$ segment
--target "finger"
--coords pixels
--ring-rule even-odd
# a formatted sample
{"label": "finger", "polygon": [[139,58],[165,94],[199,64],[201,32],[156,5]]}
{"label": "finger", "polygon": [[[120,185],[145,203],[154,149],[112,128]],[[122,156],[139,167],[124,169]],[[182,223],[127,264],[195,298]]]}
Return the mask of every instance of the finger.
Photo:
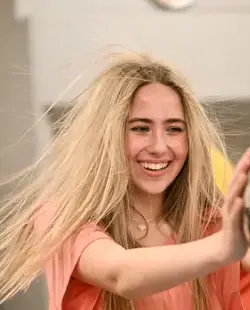
{"label": "finger", "polygon": [[245,153],[244,153],[236,166],[234,173],[235,175],[241,171],[243,171],[248,172],[250,167],[250,149],[249,147]]}
{"label": "finger", "polygon": [[250,239],[250,209],[248,208],[244,208],[243,226],[243,229],[246,237],[249,243]]}
{"label": "finger", "polygon": [[233,202],[232,213],[230,214],[234,217],[238,216],[241,212],[243,215],[244,207],[244,202],[242,198],[238,197],[236,197]]}
{"label": "finger", "polygon": [[231,216],[233,228],[237,230],[242,230],[243,228],[243,220],[244,206],[244,202],[242,198],[238,197],[236,197],[233,202],[232,207],[232,212],[230,218]]}
{"label": "finger", "polygon": [[230,210],[227,211],[230,211],[231,210],[231,206],[237,197],[242,199],[247,185],[248,183],[248,178],[246,174],[244,173],[239,173],[235,178],[233,182],[228,195],[227,195],[225,203],[226,203],[226,207]]}
{"label": "finger", "polygon": [[245,206],[250,209],[250,181],[249,179],[247,186],[245,190],[244,195]]}
{"label": "finger", "polygon": [[[248,174],[247,174],[244,172],[241,171],[237,173],[231,182],[230,186],[229,187],[229,195],[232,195],[238,190],[239,195],[243,194],[243,193],[245,190],[246,186],[248,182]],[[240,189],[241,187],[241,191]]]}
{"label": "finger", "polygon": [[244,210],[243,201],[242,199],[237,197],[232,202],[230,206],[231,206],[231,213],[223,214],[223,220],[224,228],[227,229],[237,231],[239,231],[244,228],[242,226],[243,210]]}
{"label": "finger", "polygon": [[229,186],[229,193],[234,186],[235,186],[235,182],[237,182],[238,175],[244,173],[246,175],[248,175],[250,170],[250,148],[243,156],[237,165],[231,182]]}

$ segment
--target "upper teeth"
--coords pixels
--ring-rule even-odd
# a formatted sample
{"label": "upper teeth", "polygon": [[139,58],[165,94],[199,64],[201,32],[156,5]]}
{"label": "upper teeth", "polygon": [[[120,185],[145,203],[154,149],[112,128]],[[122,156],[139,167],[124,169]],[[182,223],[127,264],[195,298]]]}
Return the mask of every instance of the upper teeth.
{"label": "upper teeth", "polygon": [[141,162],[141,164],[144,168],[154,170],[158,170],[166,168],[168,165],[168,163],[156,163],[158,164],[151,163]]}

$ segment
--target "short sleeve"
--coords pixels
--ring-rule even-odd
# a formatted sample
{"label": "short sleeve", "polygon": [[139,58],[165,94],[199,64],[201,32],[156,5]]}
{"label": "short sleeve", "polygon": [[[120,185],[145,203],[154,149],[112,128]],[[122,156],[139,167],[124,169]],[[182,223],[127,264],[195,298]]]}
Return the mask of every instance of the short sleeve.
{"label": "short sleeve", "polygon": [[[68,239],[57,252],[53,254],[52,258],[45,264],[45,271],[48,285],[50,309],[57,310],[66,309],[92,309],[100,294],[100,290],[83,283],[78,280],[72,279],[72,274],[80,257],[81,254],[89,244],[99,239],[110,238],[107,234],[98,227],[91,224],[84,226],[80,233]],[[63,301],[66,304],[70,304],[73,306],[63,308],[62,305]],[[84,297],[78,295],[80,290],[82,296],[84,289],[85,291]],[[76,308],[75,304],[78,303],[77,298],[79,301],[79,306]],[[83,301],[85,305],[83,308]]]}
{"label": "short sleeve", "polygon": [[[100,227],[90,223],[91,224],[84,225],[78,233],[73,235],[64,242],[61,246],[49,259],[44,266],[49,294],[49,310],[83,310],[89,310],[93,309],[99,297],[100,293],[99,289],[72,278],[72,274],[76,266],[81,254],[88,245],[99,239],[110,239],[111,237]],[[37,230],[42,222],[40,219],[36,228]]]}

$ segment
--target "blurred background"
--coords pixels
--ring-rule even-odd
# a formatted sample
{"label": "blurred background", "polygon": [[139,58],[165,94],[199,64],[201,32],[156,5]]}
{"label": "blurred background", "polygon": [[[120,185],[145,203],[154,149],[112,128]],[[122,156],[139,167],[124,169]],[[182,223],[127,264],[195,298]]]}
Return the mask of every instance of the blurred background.
{"label": "blurred background", "polygon": [[[201,101],[214,110],[222,125],[231,159],[235,162],[250,143],[250,0],[197,0],[188,8],[178,10],[175,4],[189,2],[177,0],[105,0],[0,0],[0,174],[2,178],[23,168],[36,160],[45,146],[50,142],[53,132],[50,128],[67,107],[69,100],[88,85],[91,80],[102,68],[105,56],[111,51],[135,50],[145,52],[166,60],[176,68],[183,72]],[[35,282],[26,294],[21,294],[0,306],[0,310],[47,310],[47,292],[45,282],[43,278]],[[57,104],[50,112],[48,117],[42,117],[44,111],[56,100]],[[12,189],[9,185],[0,189],[1,197]],[[175,10],[165,7],[166,2],[172,3]],[[76,77],[76,83],[71,83]]]}

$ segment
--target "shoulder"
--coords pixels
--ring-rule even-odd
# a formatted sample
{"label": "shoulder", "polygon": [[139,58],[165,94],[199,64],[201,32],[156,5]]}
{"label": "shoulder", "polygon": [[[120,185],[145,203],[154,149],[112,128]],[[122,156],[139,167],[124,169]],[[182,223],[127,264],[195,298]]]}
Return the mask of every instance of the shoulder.
{"label": "shoulder", "polygon": [[81,281],[74,276],[76,268],[84,251],[96,240],[105,239],[111,240],[111,238],[105,231],[104,227],[95,223],[82,224],[82,227],[74,234],[69,237],[50,257],[46,262],[44,266],[48,288],[51,307],[58,309],[78,309],[84,306],[84,309],[89,310],[95,309],[97,303],[98,303],[101,290],[89,284],[82,280]]}
{"label": "shoulder", "polygon": [[[108,239],[112,239],[106,230],[104,225],[100,223],[89,222],[83,223],[66,239],[60,243],[55,248],[47,261],[52,260],[54,268],[57,264],[61,264],[61,269],[74,263],[79,257],[82,251],[91,243],[96,240],[104,238]],[[56,228],[54,224],[56,220],[56,215],[57,207],[55,203],[46,203],[38,206],[37,211],[34,217],[34,229],[37,239],[41,237],[49,238],[51,231],[54,235]],[[47,229],[50,229],[49,233]],[[67,264],[63,264],[66,262],[67,260]]]}
{"label": "shoulder", "polygon": [[[43,203],[38,205],[37,208],[36,212],[33,218],[34,228],[36,233],[41,233],[45,231],[48,226],[53,226],[52,224],[57,212],[57,205],[55,202],[49,203]],[[105,234],[105,236],[109,236],[106,230],[104,225],[100,223],[88,222],[86,222],[81,225],[76,232],[72,235],[72,239],[87,237],[90,237],[94,233],[96,237]]]}

